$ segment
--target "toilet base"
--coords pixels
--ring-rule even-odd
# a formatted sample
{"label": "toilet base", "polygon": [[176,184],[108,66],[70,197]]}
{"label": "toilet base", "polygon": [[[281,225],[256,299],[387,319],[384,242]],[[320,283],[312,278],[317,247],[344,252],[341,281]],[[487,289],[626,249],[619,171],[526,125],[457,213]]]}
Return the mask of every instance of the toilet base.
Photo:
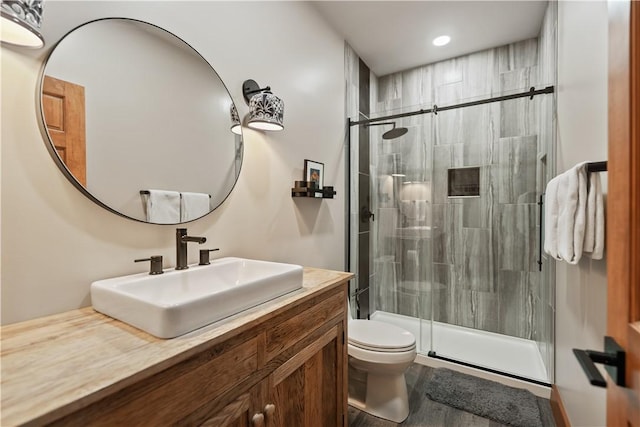
{"label": "toilet base", "polygon": [[348,404],[362,411],[383,419],[389,420],[397,423],[401,423],[408,417],[409,411],[407,387],[404,373],[396,374],[379,374],[368,372],[366,382],[366,392],[364,402],[360,399],[363,393],[349,393]]}

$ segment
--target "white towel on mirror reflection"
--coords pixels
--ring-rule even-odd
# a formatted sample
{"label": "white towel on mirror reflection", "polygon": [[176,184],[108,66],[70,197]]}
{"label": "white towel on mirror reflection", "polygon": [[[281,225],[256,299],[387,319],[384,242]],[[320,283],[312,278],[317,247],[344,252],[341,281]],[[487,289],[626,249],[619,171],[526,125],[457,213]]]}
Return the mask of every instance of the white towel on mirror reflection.
{"label": "white towel on mirror reflection", "polygon": [[146,198],[146,206],[147,220],[152,223],[161,224],[176,224],[180,222],[180,212],[181,208],[180,193],[175,191],[155,190],[148,190],[149,194]]}
{"label": "white towel on mirror reflection", "polygon": [[577,264],[582,255],[586,229],[587,183],[586,162],[583,162],[552,179],[547,185],[545,201],[546,201],[545,214],[545,241],[544,246],[545,252],[557,259],[565,261],[571,264]]}
{"label": "white towel on mirror reflection", "polygon": [[599,173],[590,173],[587,193],[586,218],[586,227],[583,251],[591,256],[592,259],[598,260],[603,258],[605,232],[604,213],[604,205],[601,181]]}
{"label": "white towel on mirror reflection", "polygon": [[181,204],[182,202],[181,213],[181,222],[185,222],[197,219],[209,213],[210,211],[210,195],[203,193],[181,192],[182,197]]}

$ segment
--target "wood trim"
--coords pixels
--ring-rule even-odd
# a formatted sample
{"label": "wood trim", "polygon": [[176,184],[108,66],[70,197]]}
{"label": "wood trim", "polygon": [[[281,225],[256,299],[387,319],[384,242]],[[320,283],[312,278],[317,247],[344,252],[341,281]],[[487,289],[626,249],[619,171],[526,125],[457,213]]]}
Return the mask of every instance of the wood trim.
{"label": "wood trim", "polygon": [[629,118],[630,86],[629,61],[629,1],[609,1],[609,45],[608,118],[609,122],[608,141],[608,186],[606,232],[607,262],[607,279],[609,284],[616,284],[608,287],[607,318],[607,335],[612,336],[621,346],[626,348],[627,338],[627,325],[629,321],[629,292],[631,255],[630,228],[630,195],[631,153]]}
{"label": "wood trim", "polygon": [[569,418],[562,402],[562,398],[560,396],[560,391],[555,384],[551,386],[551,395],[550,399],[551,407],[551,412],[553,412],[553,418],[556,422],[556,426],[561,427],[571,427],[571,423],[569,422]]}
{"label": "wood trim", "polygon": [[[640,319],[640,267],[637,262],[640,257],[640,145],[639,140],[640,104],[640,4],[635,1],[610,1],[608,2],[609,20],[609,87],[608,92],[609,116],[609,134],[608,140],[609,154],[608,173],[609,179],[607,213],[607,249],[608,293],[607,335],[612,336],[627,351],[626,376],[627,387],[640,387],[633,382],[638,373],[638,359],[634,352],[640,350],[640,332],[629,326]],[[607,426],[640,425],[640,416],[636,409],[640,404],[637,393],[630,393],[628,388],[618,387],[608,377],[607,396]]]}
{"label": "wood trim", "polygon": [[628,425],[635,426],[640,426],[640,405],[637,403],[640,395],[640,322],[635,322],[628,325],[629,345],[627,349],[627,369],[631,371],[629,376],[632,382],[628,383],[626,392],[630,399],[635,399],[634,403],[628,405]]}
{"label": "wood trim", "polygon": [[571,427],[567,413],[565,409],[561,398],[560,393],[556,385],[552,385],[551,392],[550,401],[551,407],[555,422],[557,427]]}
{"label": "wood trim", "polygon": [[640,257],[640,4],[636,1],[631,1],[630,44],[630,149],[631,167],[630,171],[631,201],[630,243],[631,247],[631,260],[636,260],[630,264],[630,282],[631,286],[630,293],[630,322],[640,321],[640,265],[638,261]]}

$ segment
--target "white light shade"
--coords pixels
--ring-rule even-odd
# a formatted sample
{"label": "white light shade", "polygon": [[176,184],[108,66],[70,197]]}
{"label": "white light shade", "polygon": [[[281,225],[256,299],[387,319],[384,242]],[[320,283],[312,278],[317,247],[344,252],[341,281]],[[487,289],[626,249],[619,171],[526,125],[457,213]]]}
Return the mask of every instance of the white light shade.
{"label": "white light shade", "polygon": [[269,92],[265,91],[255,95],[250,99],[249,106],[249,119],[246,125],[256,130],[278,131],[283,129],[284,102],[278,97]]}
{"label": "white light shade", "polygon": [[2,0],[0,9],[1,15],[1,41],[7,43],[15,45],[36,48],[44,47],[44,40],[39,31],[41,24],[42,16],[43,0]]}
{"label": "white light shade", "polygon": [[451,39],[450,37],[446,35],[442,35],[442,36],[437,37],[432,41],[433,45],[438,46],[443,46],[449,43]]}

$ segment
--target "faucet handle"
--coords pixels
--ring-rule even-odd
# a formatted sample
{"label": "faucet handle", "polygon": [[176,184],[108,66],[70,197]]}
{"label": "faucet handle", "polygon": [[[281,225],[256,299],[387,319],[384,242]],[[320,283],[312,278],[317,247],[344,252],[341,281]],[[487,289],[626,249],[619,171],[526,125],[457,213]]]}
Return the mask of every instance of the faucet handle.
{"label": "faucet handle", "polygon": [[134,262],[140,262],[149,261],[151,262],[150,266],[150,270],[149,274],[154,275],[163,274],[163,257],[160,255],[155,255],[148,258],[138,259],[134,260]]}
{"label": "faucet handle", "polygon": [[209,256],[210,252],[218,251],[219,249],[220,248],[217,248],[213,249],[201,249],[200,252],[200,260],[199,265],[209,265],[210,263]]}

